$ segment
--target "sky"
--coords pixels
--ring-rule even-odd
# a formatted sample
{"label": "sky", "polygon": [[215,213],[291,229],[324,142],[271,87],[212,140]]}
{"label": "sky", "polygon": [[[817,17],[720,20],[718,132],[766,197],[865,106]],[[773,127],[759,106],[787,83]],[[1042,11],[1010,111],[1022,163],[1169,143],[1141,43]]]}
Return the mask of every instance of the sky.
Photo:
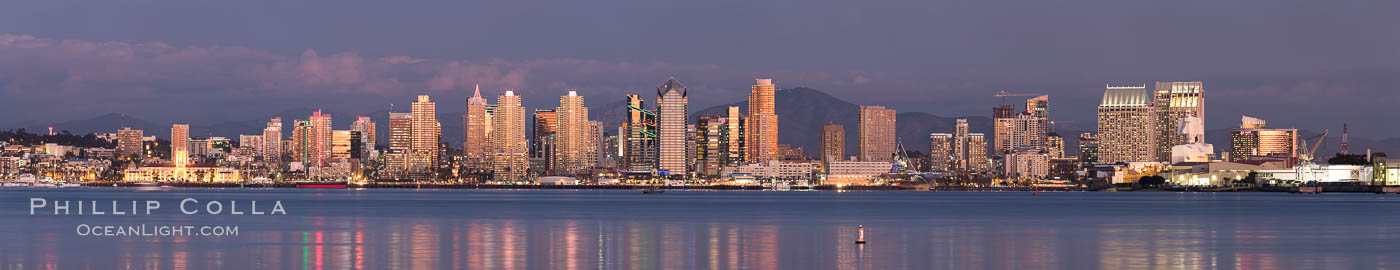
{"label": "sky", "polygon": [[118,112],[149,120],[206,123],[254,119],[289,109],[314,107],[343,112],[379,112],[394,103],[405,108],[416,94],[432,94],[441,112],[462,111],[476,83],[488,97],[514,88],[530,107],[553,107],[568,88],[578,89],[591,105],[611,104],[631,92],[647,97],[671,75],[688,86],[692,110],[743,100],[756,77],[772,77],[780,88],[809,86],[855,103],[947,116],[988,116],[1001,99],[991,96],[998,91],[1051,95],[1051,116],[1079,130],[1092,130],[1095,110],[1105,85],[1150,85],[1155,81],[1204,81],[1207,99],[1207,128],[1238,126],[1241,114],[1264,119],[1272,126],[1338,130],[1347,121],[1353,134],[1378,138],[1400,137],[1394,114],[1400,98],[1400,21],[1398,1],[1196,1],[995,1],[973,0],[939,1],[741,0],[679,1],[638,0],[560,1],[361,1],[17,0],[0,3],[0,125],[26,121],[59,122]]}

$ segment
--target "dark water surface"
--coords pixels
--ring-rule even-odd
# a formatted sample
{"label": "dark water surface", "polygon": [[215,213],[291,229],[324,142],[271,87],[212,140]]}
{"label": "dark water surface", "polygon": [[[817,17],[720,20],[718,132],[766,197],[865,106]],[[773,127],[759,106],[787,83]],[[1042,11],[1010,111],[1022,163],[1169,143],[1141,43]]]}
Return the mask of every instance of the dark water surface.
{"label": "dark water surface", "polygon": [[[1274,193],[1045,193],[905,192],[763,192],[669,191],[661,195],[642,195],[639,191],[465,190],[403,190],[171,189],[155,192],[104,188],[26,189],[0,189],[0,269],[435,269],[1026,269],[1400,269],[1400,195],[1352,194],[1301,195]],[[80,236],[77,225],[145,225],[238,226],[237,236]],[[163,205],[153,215],[53,215],[51,207],[29,215],[30,197],[50,200],[97,200],[100,211],[109,212],[111,201],[117,200],[127,212],[131,201],[159,200]],[[280,200],[288,215],[184,215],[178,204],[184,198],[206,201],[237,201],[242,212],[250,201],[258,201],[259,211],[269,211],[273,201]],[[868,244],[855,245],[857,225],[865,225]]]}

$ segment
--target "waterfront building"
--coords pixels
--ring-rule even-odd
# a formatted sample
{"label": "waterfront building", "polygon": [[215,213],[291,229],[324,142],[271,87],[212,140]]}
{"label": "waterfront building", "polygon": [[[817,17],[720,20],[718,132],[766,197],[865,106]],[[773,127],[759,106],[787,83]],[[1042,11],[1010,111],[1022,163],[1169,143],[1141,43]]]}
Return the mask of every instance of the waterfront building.
{"label": "waterfront building", "polygon": [[1171,147],[1191,143],[1190,138],[1185,137],[1179,130],[1183,118],[1190,117],[1204,118],[1204,102],[1202,82],[1195,81],[1193,82],[1156,82],[1152,96],[1152,105],[1155,109],[1155,122],[1153,123],[1156,133],[1154,139],[1155,161],[1166,161],[1171,160]]}
{"label": "waterfront building", "polygon": [[1005,157],[1004,173],[1010,179],[1042,179],[1048,175],[1050,170],[1050,157],[1045,151],[1036,149],[1028,146],[1023,146],[1015,149]]}
{"label": "waterfront building", "polygon": [[1098,162],[1098,150],[1099,146],[1097,137],[1092,133],[1086,133],[1079,134],[1078,143],[1078,153],[1077,157],[1081,166],[1087,167]]}
{"label": "waterfront building", "polygon": [[1157,161],[1156,132],[1156,119],[1151,97],[1144,86],[1107,86],[1097,114],[1097,133],[1099,146],[1098,150],[1098,162],[1103,163],[1134,162],[1150,162]]}
{"label": "waterfront building", "polygon": [[672,77],[657,88],[657,132],[658,140],[657,145],[658,151],[657,170],[667,175],[679,175],[683,176],[687,174],[687,155],[686,129],[688,116],[686,87]]}
{"label": "waterfront building", "polygon": [[1065,157],[1065,152],[1064,139],[1057,133],[1052,132],[1046,136],[1046,151],[1050,158],[1061,158]]}
{"label": "waterfront building", "polygon": [[769,160],[768,162],[762,163],[755,163],[734,167],[730,170],[729,175],[750,175],[759,179],[784,180],[810,180],[813,172],[813,164],[808,162],[791,162],[776,160]]}
{"label": "waterfront building", "polygon": [[826,179],[822,184],[833,185],[841,184],[850,185],[863,185],[868,184],[883,174],[891,172],[893,166],[893,162],[878,161],[838,160],[829,162],[827,166],[828,174]]}
{"label": "waterfront building", "polygon": [[189,145],[189,124],[173,124],[170,137],[171,145],[171,160],[176,167],[185,167],[189,162],[190,152]]}
{"label": "waterfront building", "polygon": [[896,149],[896,111],[882,106],[861,106],[859,110],[859,153],[861,161],[880,161],[891,162]]}
{"label": "waterfront building", "polygon": [[747,151],[746,156],[750,162],[759,162],[778,159],[779,155],[777,148],[778,140],[778,117],[776,113],[776,87],[771,78],[757,78],[755,84],[751,88],[751,92],[748,98],[748,116],[746,120],[746,139],[745,146]]}
{"label": "waterfront building", "polygon": [[238,182],[243,181],[237,169],[225,167],[216,167],[204,165],[191,165],[183,167],[178,167],[168,164],[160,164],[160,165],[136,167],[130,168],[123,171],[123,181],[130,182],[152,182],[181,181],[224,183]]}
{"label": "waterfront building", "polygon": [[995,154],[1000,155],[1007,153],[1014,147],[1011,137],[1012,131],[1015,127],[1015,106],[1002,105],[1002,106],[993,107],[993,150]]}
{"label": "waterfront building", "polygon": [[463,152],[466,159],[467,166],[471,168],[478,169],[487,167],[490,155],[488,155],[487,147],[490,141],[488,128],[491,122],[488,118],[487,109],[488,105],[486,99],[482,97],[478,85],[475,90],[472,97],[467,100],[467,111],[464,117],[464,135]]}
{"label": "waterfront building", "polygon": [[931,133],[929,146],[928,161],[931,171],[948,171],[952,170],[957,162],[952,157],[953,134],[945,133]]}
{"label": "waterfront building", "polygon": [[411,147],[412,113],[403,113],[389,112],[389,142],[385,157],[386,162],[383,167],[386,172],[382,174],[393,178],[398,178],[407,177],[406,173],[408,168],[408,154]]}
{"label": "waterfront building", "polygon": [[497,98],[497,105],[492,114],[492,122],[489,151],[492,155],[493,179],[497,181],[516,182],[525,180],[526,173],[528,169],[528,142],[525,136],[525,114],[524,109],[521,105],[521,97],[515,94],[513,90],[508,90]]}
{"label": "waterfront building", "polygon": [[820,158],[823,163],[824,171],[829,161],[843,160],[845,155],[844,149],[845,145],[844,126],[838,124],[830,123],[822,127],[821,140],[821,153]]}
{"label": "waterfront building", "polygon": [[724,140],[728,143],[723,146],[726,159],[723,163],[723,166],[738,166],[743,164],[747,159],[748,151],[746,145],[747,140],[746,121],[743,117],[738,106],[729,106],[725,115]]}
{"label": "waterfront building", "polygon": [[1075,158],[1051,158],[1049,161],[1049,173],[1046,177],[1049,179],[1072,181],[1079,179],[1078,170],[1079,172],[1079,160]]}
{"label": "waterfront building", "polygon": [[1240,161],[1258,159],[1297,159],[1297,129],[1268,129],[1264,120],[1246,116],[1242,116],[1242,123],[1240,128],[1232,129],[1230,134],[1231,142],[1231,149],[1229,153],[1229,161]]}
{"label": "waterfront building", "polygon": [[697,175],[704,178],[709,178],[718,177],[725,165],[726,158],[725,147],[728,143],[725,137],[726,117],[715,115],[708,115],[704,116],[700,116],[695,124],[696,128],[695,169]]}
{"label": "waterfront building", "polygon": [[359,158],[363,160],[372,160],[377,158],[374,149],[377,140],[376,133],[376,124],[369,116],[357,116],[356,120],[352,122],[350,130],[359,133],[359,139],[361,144],[359,147]]}
{"label": "waterfront building", "polygon": [[559,97],[559,107],[555,108],[556,124],[554,139],[555,145],[550,170],[565,175],[572,175],[591,167],[597,160],[590,159],[595,156],[588,153],[592,150],[592,141],[595,137],[589,124],[588,108],[584,104],[584,97],[578,94],[576,90],[570,89],[566,95]]}
{"label": "waterfront building", "polygon": [[637,95],[626,95],[627,113],[626,120],[620,128],[622,135],[622,147],[623,153],[622,166],[628,171],[651,171],[656,169],[657,147],[657,136],[656,115],[654,111],[644,109],[644,101]]}
{"label": "waterfront building", "polygon": [[529,158],[548,160],[547,164],[552,162],[553,149],[545,149],[544,142],[544,138],[555,135],[558,130],[558,114],[555,109],[535,109],[532,115],[533,119],[531,126],[531,133]]}
{"label": "waterfront building", "polygon": [[436,119],[436,109],[435,104],[428,95],[419,95],[416,101],[411,104],[410,141],[407,163],[407,170],[410,177],[421,180],[432,179],[440,159],[438,146],[440,141],[440,124]]}
{"label": "waterfront building", "polygon": [[259,155],[266,161],[270,161],[279,164],[282,160],[284,148],[282,147],[283,135],[282,129],[283,125],[282,121],[280,117],[272,117],[265,127],[262,134],[263,138],[263,145],[258,149]]}

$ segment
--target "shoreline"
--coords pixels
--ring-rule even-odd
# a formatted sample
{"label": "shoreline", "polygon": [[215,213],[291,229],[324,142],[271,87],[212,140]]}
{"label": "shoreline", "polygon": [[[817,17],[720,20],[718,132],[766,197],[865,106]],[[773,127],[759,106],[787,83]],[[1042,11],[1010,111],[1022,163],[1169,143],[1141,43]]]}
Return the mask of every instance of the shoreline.
{"label": "shoreline", "polygon": [[[1259,192],[1312,194],[1321,193],[1370,193],[1385,194],[1400,193],[1400,187],[1345,185],[1312,187],[1183,187],[1124,189],[1109,188],[1103,189],[1092,189],[1079,187],[1000,187],[928,186],[847,186],[821,185],[819,186],[796,186],[783,190],[802,191],[910,191],[961,192]],[[262,188],[295,189],[484,189],[507,190],[644,190],[651,189],[674,190],[743,191],[772,191],[772,187],[725,185],[673,186],[647,185],[537,185],[476,184],[454,183],[375,183],[360,185],[346,185],[342,188],[337,184],[326,187],[299,187],[297,183],[253,184],[227,183],[159,183],[159,187],[192,188]],[[82,183],[83,187],[149,188],[154,186],[149,183],[108,182]]]}

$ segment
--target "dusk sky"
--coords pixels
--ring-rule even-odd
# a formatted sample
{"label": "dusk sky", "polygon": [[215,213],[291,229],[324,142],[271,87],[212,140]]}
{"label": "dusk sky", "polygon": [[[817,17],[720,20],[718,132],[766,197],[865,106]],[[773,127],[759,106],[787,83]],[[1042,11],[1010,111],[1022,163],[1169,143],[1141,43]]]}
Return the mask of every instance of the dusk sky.
{"label": "dusk sky", "polygon": [[1400,101],[1400,4],[1395,1],[906,1],[769,1],[765,0],[657,1],[66,1],[5,1],[0,11],[0,126],[26,121],[59,122],[118,112],[149,120],[201,123],[255,119],[293,108],[320,107],[340,112],[363,113],[383,110],[392,102],[405,107],[417,93],[432,94],[440,112],[463,111],[473,84],[480,83],[484,94],[493,96],[514,87],[531,107],[555,106],[566,88],[577,88],[593,107],[614,103],[630,92],[654,99],[654,89],[671,75],[690,87],[691,111],[744,99],[755,77],[772,77],[780,88],[808,86],[856,103],[949,116],[988,116],[1000,99],[990,96],[998,91],[1050,94],[1052,118],[1075,121],[1075,129],[1093,129],[1094,112],[1106,84],[1137,85],[1176,80],[1204,81],[1209,129],[1237,126],[1241,114],[1267,119],[1272,127],[1340,130],[1342,121],[1350,122],[1352,134],[1379,138],[1400,137],[1394,112]]}

